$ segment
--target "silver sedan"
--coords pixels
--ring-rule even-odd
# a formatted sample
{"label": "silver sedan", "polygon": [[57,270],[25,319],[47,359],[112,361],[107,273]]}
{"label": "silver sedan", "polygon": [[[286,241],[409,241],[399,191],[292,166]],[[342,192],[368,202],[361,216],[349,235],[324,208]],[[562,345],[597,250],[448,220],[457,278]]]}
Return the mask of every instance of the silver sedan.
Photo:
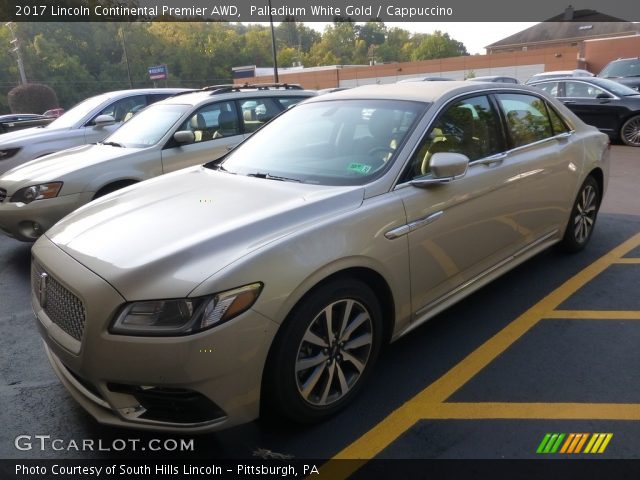
{"label": "silver sedan", "polygon": [[576,252],[588,245],[608,178],[609,139],[543,92],[522,86],[446,81],[367,86],[321,96],[289,109],[221,160],[165,175],[96,201],[70,214],[33,245],[32,302],[53,368],[77,401],[102,423],[148,429],[183,431],[213,431],[255,419],[263,407],[299,422],[319,421],[347,406],[373,372],[380,349],[505,272],[552,245]]}

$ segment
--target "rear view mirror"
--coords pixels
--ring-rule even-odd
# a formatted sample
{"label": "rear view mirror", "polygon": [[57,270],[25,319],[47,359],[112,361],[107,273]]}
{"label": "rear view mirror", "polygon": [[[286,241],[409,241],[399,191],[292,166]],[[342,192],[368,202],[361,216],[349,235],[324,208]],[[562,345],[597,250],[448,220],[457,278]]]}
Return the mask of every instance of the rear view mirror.
{"label": "rear view mirror", "polygon": [[178,131],[174,133],[173,137],[175,141],[179,144],[189,144],[195,142],[195,136],[194,132],[190,131],[186,130],[188,131]]}
{"label": "rear view mirror", "polygon": [[608,99],[613,98],[610,94],[606,93],[602,92],[604,93],[601,93],[597,94],[596,99]]}

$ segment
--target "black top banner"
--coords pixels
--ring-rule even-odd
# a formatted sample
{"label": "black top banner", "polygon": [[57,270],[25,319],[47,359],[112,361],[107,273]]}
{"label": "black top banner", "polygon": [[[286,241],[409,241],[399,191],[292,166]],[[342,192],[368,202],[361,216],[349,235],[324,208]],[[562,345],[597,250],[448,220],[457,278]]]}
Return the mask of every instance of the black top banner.
{"label": "black top banner", "polygon": [[544,21],[608,22],[615,21],[640,21],[640,9],[635,1],[630,1],[572,0],[572,5],[559,3],[554,0],[517,1],[511,0],[486,0],[480,1],[458,0],[208,0],[19,0],[0,0],[0,20],[19,22],[78,22],[191,21],[267,22],[271,20],[279,22],[289,20],[309,22],[329,22],[349,19],[356,22],[379,20],[386,22],[481,22]]}

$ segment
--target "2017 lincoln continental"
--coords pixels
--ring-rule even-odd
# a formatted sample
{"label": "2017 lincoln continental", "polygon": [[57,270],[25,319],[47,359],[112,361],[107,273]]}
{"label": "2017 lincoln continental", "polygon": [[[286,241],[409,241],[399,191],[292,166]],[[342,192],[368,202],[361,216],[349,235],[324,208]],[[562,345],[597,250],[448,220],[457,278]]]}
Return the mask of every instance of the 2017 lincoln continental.
{"label": "2017 lincoln continental", "polygon": [[101,423],[147,429],[208,432],[256,419],[262,408],[304,422],[322,420],[348,404],[372,374],[381,346],[402,336],[452,304],[554,243],[574,252],[588,244],[608,181],[608,136],[585,124],[547,93],[525,86],[445,81],[366,86],[320,96],[291,108],[221,159],[149,180],[106,196],[75,211],[41,236],[32,249],[32,302],[52,366],[73,397]]}

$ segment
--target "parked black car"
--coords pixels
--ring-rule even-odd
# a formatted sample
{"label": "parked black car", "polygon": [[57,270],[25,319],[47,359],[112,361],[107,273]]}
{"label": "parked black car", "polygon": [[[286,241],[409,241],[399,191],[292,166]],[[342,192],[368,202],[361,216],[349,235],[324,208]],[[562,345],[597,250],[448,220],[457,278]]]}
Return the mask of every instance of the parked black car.
{"label": "parked black car", "polygon": [[634,89],[640,92],[640,57],[630,58],[619,59],[612,61],[604,67],[602,71],[598,75],[598,77],[610,79]]}
{"label": "parked black car", "polygon": [[592,77],[590,78],[565,78],[535,82],[530,85],[540,88],[550,94],[557,97],[570,109],[586,123],[595,126],[614,140],[621,139],[626,145],[640,147],[640,93],[622,84],[602,78]]}
{"label": "parked black car", "polygon": [[37,114],[9,114],[5,115],[0,115],[0,134],[15,130],[45,125],[51,123],[55,118]]}

